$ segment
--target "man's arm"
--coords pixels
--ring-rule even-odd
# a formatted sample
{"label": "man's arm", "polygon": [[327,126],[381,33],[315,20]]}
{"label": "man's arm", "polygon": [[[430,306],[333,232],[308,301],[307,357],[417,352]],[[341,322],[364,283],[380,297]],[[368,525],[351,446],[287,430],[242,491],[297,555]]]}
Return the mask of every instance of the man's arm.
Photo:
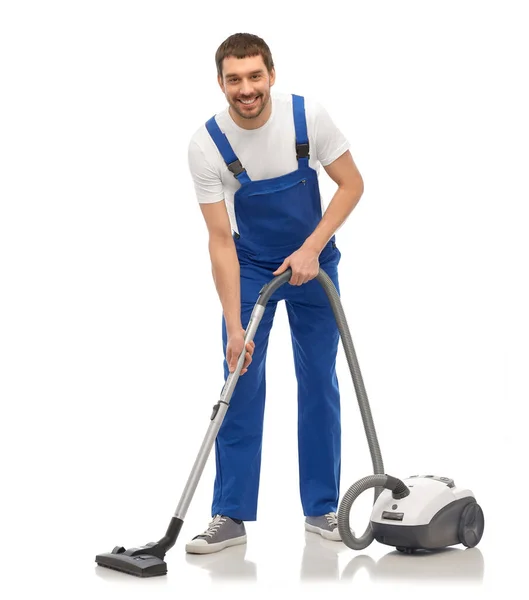
{"label": "man's arm", "polygon": [[320,222],[314,231],[306,240],[302,246],[316,251],[319,255],[325,246],[338,229],[345,221],[360,200],[364,190],[363,180],[353,160],[351,153],[348,149],[344,154],[330,164],[324,167],[327,173],[338,187]]}
{"label": "man's arm", "polygon": [[349,149],[337,159],[325,167],[327,174],[339,186],[314,232],[305,241],[301,248],[286,258],[283,264],[272,274],[277,275],[284,272],[289,266],[292,270],[292,275],[289,283],[293,285],[301,285],[317,276],[319,269],[319,262],[318,258],[323,249],[339,227],[343,224],[362,196],[364,188],[363,180],[353,160],[351,153]]}
{"label": "man's arm", "polygon": [[200,207],[209,232],[209,250],[211,261],[213,278],[222,306],[228,332],[228,336],[235,332],[240,333],[242,327],[241,323],[240,274],[240,267],[232,235],[230,222],[224,201],[212,203],[201,203]]}
{"label": "man's arm", "polygon": [[[227,330],[226,359],[230,373],[235,370],[238,359],[244,348],[244,332],[241,321],[240,266],[233,239],[229,219],[224,200],[213,203],[201,203],[200,205],[209,233],[209,248],[213,277],[222,306]],[[251,362],[255,346],[253,341],[246,344],[245,360],[240,373],[241,377],[246,373]]]}

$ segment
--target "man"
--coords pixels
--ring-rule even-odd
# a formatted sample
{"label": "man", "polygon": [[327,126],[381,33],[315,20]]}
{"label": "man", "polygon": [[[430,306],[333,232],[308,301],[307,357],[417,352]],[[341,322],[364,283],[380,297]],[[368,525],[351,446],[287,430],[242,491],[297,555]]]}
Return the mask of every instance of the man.
{"label": "man", "polygon": [[[341,256],[333,236],[349,215],[363,194],[363,182],[349,151],[349,144],[321,105],[294,94],[271,93],[276,74],[268,45],[256,35],[238,33],[225,40],[216,51],[218,82],[230,106],[210,119],[194,133],[189,145],[189,166],[208,231],[212,272],[223,311],[224,373],[232,372],[243,349],[245,328],[262,286],[290,267],[293,272],[289,283],[280,287],[269,300],[253,342],[247,345],[244,365],[216,440],[216,473],[212,509],[213,520],[205,531],[185,545],[188,553],[208,553],[246,542],[245,521],[256,520],[265,397],[265,365],[268,339],[278,301],[285,300],[291,332],[298,389],[298,432],[300,491],[306,529],[333,540],[340,540],[336,517],[339,494],[340,460],[340,402],[335,363],[340,335],[325,291],[315,279],[321,266],[339,291],[337,268]],[[318,180],[319,164],[339,186],[323,216]]]}

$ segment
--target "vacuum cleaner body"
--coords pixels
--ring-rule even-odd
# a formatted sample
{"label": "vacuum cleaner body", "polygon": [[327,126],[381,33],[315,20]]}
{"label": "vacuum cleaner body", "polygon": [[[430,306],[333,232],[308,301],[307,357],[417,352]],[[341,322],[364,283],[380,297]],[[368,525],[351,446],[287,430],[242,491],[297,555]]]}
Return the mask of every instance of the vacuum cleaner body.
{"label": "vacuum cleaner body", "polygon": [[432,475],[414,476],[402,480],[410,492],[406,497],[396,499],[390,489],[384,489],[374,504],[371,516],[371,527],[374,537],[379,543],[394,546],[400,551],[409,552],[420,549],[433,550],[461,543],[471,548],[480,540],[483,527],[483,516],[472,492],[468,488],[457,487],[451,478]]}

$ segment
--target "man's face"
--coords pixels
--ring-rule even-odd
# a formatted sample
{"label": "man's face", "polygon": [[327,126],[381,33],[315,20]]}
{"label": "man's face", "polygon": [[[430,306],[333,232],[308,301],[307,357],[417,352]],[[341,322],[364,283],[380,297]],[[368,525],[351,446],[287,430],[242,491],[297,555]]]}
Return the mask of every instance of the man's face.
{"label": "man's face", "polygon": [[233,56],[223,59],[223,76],[218,78],[219,84],[231,108],[243,119],[254,119],[258,117],[268,104],[270,97],[270,89],[275,80],[274,68],[269,74],[266,68],[261,55],[239,59]]}

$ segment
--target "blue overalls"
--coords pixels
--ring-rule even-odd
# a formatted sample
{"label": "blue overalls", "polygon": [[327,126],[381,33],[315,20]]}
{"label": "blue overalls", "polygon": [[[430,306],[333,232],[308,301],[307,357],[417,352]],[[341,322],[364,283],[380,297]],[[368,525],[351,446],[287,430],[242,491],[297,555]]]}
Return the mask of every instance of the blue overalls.
{"label": "blue overalls", "polygon": [[[291,333],[298,390],[298,445],[300,493],[304,516],[319,516],[338,509],[341,440],[339,391],[335,368],[339,334],[329,301],[320,283],[314,279],[300,286],[284,284],[270,298],[254,339],[255,347],[252,362],[247,372],[238,381],[215,443],[216,457],[216,474],[211,515],[220,514],[247,521],[256,520],[260,471],[265,394],[265,365],[268,341],[277,303],[285,299]],[[225,134],[221,132],[214,117],[207,121],[206,127],[228,167],[241,184],[233,199],[238,230],[233,236],[240,265],[242,327],[246,328],[261,288],[273,278],[272,274],[288,255],[299,249],[321,220],[322,214],[317,172],[309,166],[309,148],[303,96],[292,95],[298,169],[282,176],[262,180],[252,181],[236,156]],[[319,256],[320,265],[339,291],[337,268],[340,258],[333,236]],[[225,355],[227,341],[226,324],[223,318],[222,330]],[[229,372],[225,359],[224,372],[227,379]]]}

